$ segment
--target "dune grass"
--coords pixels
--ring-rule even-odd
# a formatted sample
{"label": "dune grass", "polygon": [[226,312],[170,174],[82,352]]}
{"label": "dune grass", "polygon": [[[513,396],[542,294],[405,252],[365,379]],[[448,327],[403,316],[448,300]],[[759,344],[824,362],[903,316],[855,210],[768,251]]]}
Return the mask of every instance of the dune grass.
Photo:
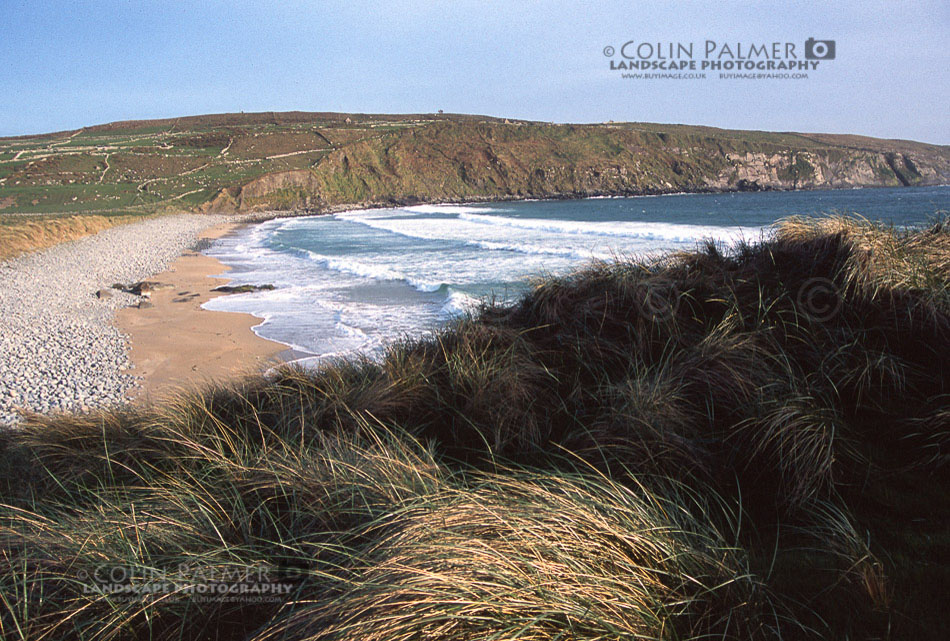
{"label": "dune grass", "polygon": [[[378,361],[350,359],[307,372],[293,368],[192,392],[159,406],[92,414],[29,418],[23,426],[0,435],[0,635],[10,639],[565,639],[946,638],[950,633],[940,601],[950,588],[950,498],[946,492],[950,410],[946,356],[950,351],[950,230],[944,222],[918,231],[896,231],[853,219],[787,220],[765,241],[724,250],[714,245],[654,260],[599,263],[567,277],[543,280],[513,307],[489,306],[430,337],[394,344]],[[219,587],[247,590],[232,600],[215,594]]]}

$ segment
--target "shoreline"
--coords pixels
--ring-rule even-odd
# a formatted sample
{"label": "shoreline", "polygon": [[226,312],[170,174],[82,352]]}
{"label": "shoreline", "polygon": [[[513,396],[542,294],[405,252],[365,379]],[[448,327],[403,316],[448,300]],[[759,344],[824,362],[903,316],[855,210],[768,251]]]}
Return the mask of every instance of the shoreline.
{"label": "shoreline", "polygon": [[130,292],[131,286],[166,270],[196,243],[198,238],[208,228],[242,219],[237,217],[170,214],[114,227],[45,249],[0,262],[0,425],[18,425],[25,415],[96,410],[124,405],[138,381],[129,364],[129,338],[121,333],[114,322],[119,309],[138,304],[144,299]]}
{"label": "shoreline", "polygon": [[[474,206],[495,203],[550,202],[647,198],[745,194],[839,192],[894,189],[894,190],[950,188],[950,182],[930,185],[910,185],[892,186],[880,185],[841,187],[806,187],[783,189],[772,188],[757,190],[737,190],[668,191],[653,193],[585,195],[555,195],[543,197],[484,198],[470,200],[422,201],[411,203],[378,203],[348,204],[331,206],[321,210],[269,210],[258,212],[261,216],[254,213],[235,214],[249,217],[245,224],[258,224],[283,219],[312,218],[346,213],[430,206]],[[836,215],[837,212],[827,211],[819,215]]]}
{"label": "shoreline", "polygon": [[[219,237],[240,227],[278,219],[325,216],[332,212],[270,211],[254,215],[170,214],[124,225],[0,262],[0,425],[20,423],[19,412],[47,413],[81,411],[118,406],[132,399],[156,399],[169,390],[207,382],[213,378],[231,378],[299,358],[287,344],[263,338],[252,330],[261,318],[239,312],[215,312],[199,306],[219,294],[210,290],[226,282],[227,277],[212,278],[230,269],[216,259],[196,253],[194,246],[198,238]],[[154,292],[150,308],[133,307],[142,300],[124,291],[109,290],[110,285],[182,276],[178,261],[204,263],[191,277],[197,279],[194,284],[172,282],[178,289]],[[353,203],[340,211],[413,206],[390,203],[373,206]],[[477,205],[487,200],[415,204]],[[126,316],[148,331],[124,325]],[[205,358],[207,345],[216,353],[211,359]],[[217,333],[209,329],[219,325],[225,328]],[[619,198],[656,197],[643,194]],[[178,319],[169,326],[169,314]],[[677,196],[699,195],[679,192]],[[905,187],[884,188],[904,191]]]}
{"label": "shoreline", "polygon": [[918,185],[868,185],[832,187],[828,186],[810,187],[747,189],[704,189],[689,191],[661,191],[627,192],[557,193],[544,196],[473,196],[465,200],[416,200],[400,202],[392,201],[372,201],[336,204],[313,209],[300,208],[285,210],[265,209],[256,211],[208,212],[220,214],[246,217],[246,224],[258,224],[278,219],[326,216],[356,211],[395,209],[420,206],[465,205],[477,205],[491,203],[545,202],[615,199],[652,198],[671,196],[726,195],[738,194],[816,192],[842,192],[864,190],[950,188],[950,182]]}
{"label": "shoreline", "polygon": [[[617,200],[647,198],[705,196],[719,194],[746,194],[750,196],[799,192],[812,193],[816,192],[843,193],[866,189],[863,187],[849,187],[851,188],[771,189],[757,192],[736,190],[725,192],[670,192],[651,194],[621,195],[591,195],[580,197],[521,198],[507,199],[487,199],[429,202],[421,202],[413,204],[381,203],[354,203],[329,207],[318,211],[310,210],[270,210],[253,214],[247,214],[242,227],[256,226],[284,221],[325,218],[347,213],[371,212],[441,206],[460,207],[486,205],[490,203],[515,202],[532,202],[593,201],[605,199]],[[252,330],[252,334],[263,340],[275,342],[287,348],[281,363],[291,363],[322,358],[326,356],[339,356],[337,352],[326,354],[315,354],[276,339],[264,337]],[[948,188],[950,185],[908,187],[903,186],[873,187],[877,191],[892,190]],[[253,315],[249,312],[241,310],[228,311],[227,313]],[[766,233],[770,227],[765,226],[762,233]],[[833,215],[829,210],[821,215]],[[222,270],[230,268],[222,266]]]}
{"label": "shoreline", "polygon": [[[162,285],[150,295],[147,307],[129,306],[116,311],[114,323],[129,340],[129,356],[138,384],[128,392],[127,398],[134,402],[152,402],[177,391],[186,390],[218,380],[225,380],[261,372],[284,361],[281,355],[290,350],[286,345],[260,337],[251,329],[262,321],[251,314],[205,310],[202,303],[228,293],[211,291],[216,287],[227,284],[228,265],[191,248],[183,253],[164,271],[147,278]],[[207,228],[198,236],[198,240],[213,240],[239,229],[247,223],[229,222]]]}

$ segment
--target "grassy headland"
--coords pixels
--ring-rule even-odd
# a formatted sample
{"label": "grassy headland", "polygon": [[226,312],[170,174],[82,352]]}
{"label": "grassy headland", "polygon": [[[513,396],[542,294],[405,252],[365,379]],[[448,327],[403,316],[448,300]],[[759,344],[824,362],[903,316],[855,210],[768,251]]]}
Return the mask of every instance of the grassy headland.
{"label": "grassy headland", "polygon": [[[380,362],[344,360],[313,372],[292,370],[188,394],[168,405],[81,416],[36,417],[0,440],[0,634],[9,639],[391,639],[852,638],[944,639],[950,634],[943,599],[950,588],[950,496],[946,491],[950,437],[950,230],[944,222],[909,234],[839,218],[786,221],[771,239],[724,254],[714,246],[653,261],[624,261],[594,266],[563,278],[544,280],[512,307],[488,307],[429,338],[394,344]],[[260,585],[260,571],[289,590],[277,599],[205,599],[189,585]],[[142,591],[136,595],[103,593],[110,582]]]}
{"label": "grassy headland", "polygon": [[[723,130],[709,127],[641,123],[555,124],[452,114],[384,115],[289,112],[254,114],[224,114],[149,121],[122,122],[45,135],[0,139],[0,222],[11,215],[144,214],[168,211],[250,212],[254,211],[321,212],[350,207],[454,201],[650,194],[680,192],[945,184],[950,181],[950,147],[856,136]],[[6,230],[0,226],[0,247],[7,245]]]}

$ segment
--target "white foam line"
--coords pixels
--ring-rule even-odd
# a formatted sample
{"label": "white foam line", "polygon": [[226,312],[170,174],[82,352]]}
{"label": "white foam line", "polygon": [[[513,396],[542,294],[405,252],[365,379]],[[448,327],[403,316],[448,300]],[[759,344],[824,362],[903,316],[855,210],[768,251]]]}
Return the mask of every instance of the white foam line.
{"label": "white foam line", "polygon": [[496,211],[499,210],[489,207],[483,207],[460,204],[432,204],[430,205],[422,205],[400,208],[400,210],[416,213],[427,214],[439,213],[454,214],[468,213],[473,214]]}
{"label": "white foam line", "polygon": [[439,283],[417,280],[401,272],[384,267],[372,265],[348,258],[328,256],[305,250],[311,259],[322,264],[331,269],[348,273],[362,277],[377,280],[403,281],[421,292],[434,292],[441,288],[443,283]]}
{"label": "white foam line", "polygon": [[[724,227],[663,223],[611,222],[607,223],[515,218],[461,213],[458,219],[477,225],[508,227],[573,236],[596,236],[683,243],[697,242],[705,238],[713,238],[719,240],[735,240],[760,234],[761,228],[747,227]],[[550,245],[460,238],[429,231],[409,230],[393,219],[380,220],[380,215],[344,217],[343,220],[401,236],[417,239],[457,242],[469,246],[498,251],[512,251],[534,255],[551,255],[582,259],[597,258],[607,260],[614,257],[613,253],[581,250]]]}
{"label": "white foam line", "polygon": [[443,315],[449,317],[459,316],[477,309],[481,301],[478,299],[462,292],[456,291],[451,291],[446,302],[441,309]]}
{"label": "white foam line", "polygon": [[626,237],[650,240],[661,240],[677,242],[687,242],[708,237],[722,238],[758,232],[758,228],[742,227],[726,227],[650,222],[594,222],[511,217],[461,213],[459,219],[478,224],[501,226],[523,229],[568,234],[583,234]]}

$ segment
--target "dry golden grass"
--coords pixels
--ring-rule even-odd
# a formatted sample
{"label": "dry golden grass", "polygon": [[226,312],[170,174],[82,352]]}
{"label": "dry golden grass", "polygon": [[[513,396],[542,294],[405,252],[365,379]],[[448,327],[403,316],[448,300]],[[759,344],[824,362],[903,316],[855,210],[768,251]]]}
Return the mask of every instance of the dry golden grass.
{"label": "dry golden grass", "polygon": [[776,228],[777,240],[791,242],[806,242],[822,236],[840,236],[853,246],[854,250],[848,265],[848,277],[851,282],[869,281],[876,287],[921,289],[930,288],[942,289],[944,294],[950,280],[950,236],[947,232],[945,220],[935,222],[930,229],[916,233],[902,233],[857,217],[829,216],[821,218],[793,217],[782,221]]}
{"label": "dry golden grass", "polygon": [[135,214],[110,216],[91,215],[45,216],[27,216],[1,215],[0,226],[0,261],[26,253],[51,247],[64,242],[78,239],[121,224],[139,221],[144,216]]}

